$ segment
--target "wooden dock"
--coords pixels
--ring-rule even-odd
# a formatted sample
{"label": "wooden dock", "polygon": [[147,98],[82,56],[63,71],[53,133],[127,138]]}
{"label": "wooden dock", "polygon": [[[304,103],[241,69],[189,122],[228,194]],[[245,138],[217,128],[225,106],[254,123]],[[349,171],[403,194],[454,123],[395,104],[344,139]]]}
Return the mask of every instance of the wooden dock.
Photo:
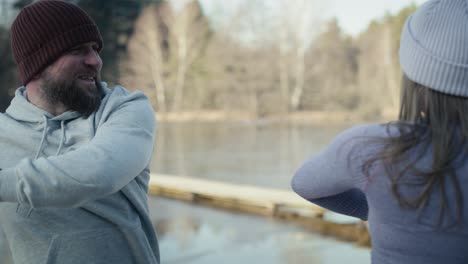
{"label": "wooden dock", "polygon": [[303,199],[291,191],[263,188],[251,186],[217,182],[199,179],[179,177],[170,175],[152,174],[150,181],[150,194],[175,199],[181,200],[192,203],[265,216],[280,219],[285,221],[294,222],[312,229],[324,235],[330,235],[343,240],[354,241],[361,245],[370,245],[369,236],[365,224],[360,222],[348,224],[342,224],[330,221],[325,216],[330,212]]}

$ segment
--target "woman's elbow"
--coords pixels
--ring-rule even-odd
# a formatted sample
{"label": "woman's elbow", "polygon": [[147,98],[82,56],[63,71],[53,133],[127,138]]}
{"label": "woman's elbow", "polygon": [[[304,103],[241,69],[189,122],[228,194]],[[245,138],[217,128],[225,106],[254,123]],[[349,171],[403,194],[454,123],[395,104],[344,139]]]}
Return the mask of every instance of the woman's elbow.
{"label": "woman's elbow", "polygon": [[305,197],[301,174],[298,171],[292,178],[290,185],[291,185],[291,188],[294,192],[302,197]]}

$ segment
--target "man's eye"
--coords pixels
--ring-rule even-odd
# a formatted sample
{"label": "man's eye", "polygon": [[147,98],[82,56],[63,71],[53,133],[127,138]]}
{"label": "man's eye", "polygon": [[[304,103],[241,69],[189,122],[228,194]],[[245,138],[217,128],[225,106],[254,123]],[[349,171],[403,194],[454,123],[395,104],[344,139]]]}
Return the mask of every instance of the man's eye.
{"label": "man's eye", "polygon": [[74,48],[70,50],[69,49],[69,53],[76,54],[80,53],[82,50],[82,48],[78,47],[79,48]]}

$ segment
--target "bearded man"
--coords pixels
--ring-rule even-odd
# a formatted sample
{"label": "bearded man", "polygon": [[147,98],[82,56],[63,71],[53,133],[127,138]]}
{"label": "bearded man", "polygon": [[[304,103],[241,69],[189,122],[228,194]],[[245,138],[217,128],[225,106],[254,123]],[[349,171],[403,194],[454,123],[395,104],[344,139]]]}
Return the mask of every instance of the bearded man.
{"label": "bearded man", "polygon": [[0,228],[0,260],[19,264],[42,263],[159,263],[159,251],[156,235],[148,215],[147,195],[149,178],[149,166],[152,156],[155,131],[155,119],[154,112],[147,98],[140,92],[132,93],[119,85],[109,89],[100,79],[102,63],[99,53],[104,44],[96,24],[84,11],[74,4],[56,0],[41,0],[27,6],[21,10],[11,27],[11,45],[22,86],[16,90],[15,96],[5,113],[0,115]]}

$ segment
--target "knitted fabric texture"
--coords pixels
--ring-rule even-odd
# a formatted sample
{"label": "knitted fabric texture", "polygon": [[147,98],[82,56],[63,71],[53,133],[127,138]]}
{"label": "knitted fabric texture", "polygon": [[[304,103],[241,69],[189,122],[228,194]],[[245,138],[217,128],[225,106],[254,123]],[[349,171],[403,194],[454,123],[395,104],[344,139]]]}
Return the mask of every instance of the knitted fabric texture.
{"label": "knitted fabric texture", "polygon": [[18,67],[18,75],[21,82],[25,85],[35,76],[51,64],[66,51],[80,44],[94,41],[98,43],[100,51],[103,44],[102,37],[97,26],[90,16],[84,10],[73,4],[58,0],[41,0],[27,6],[21,10],[12,25],[11,30],[11,46],[15,61]]}
{"label": "knitted fabric texture", "polygon": [[425,3],[412,15],[406,20],[401,37],[400,50],[400,63],[403,71],[409,79],[437,91],[452,95],[468,97],[468,29],[468,5],[467,0],[430,0]]}

